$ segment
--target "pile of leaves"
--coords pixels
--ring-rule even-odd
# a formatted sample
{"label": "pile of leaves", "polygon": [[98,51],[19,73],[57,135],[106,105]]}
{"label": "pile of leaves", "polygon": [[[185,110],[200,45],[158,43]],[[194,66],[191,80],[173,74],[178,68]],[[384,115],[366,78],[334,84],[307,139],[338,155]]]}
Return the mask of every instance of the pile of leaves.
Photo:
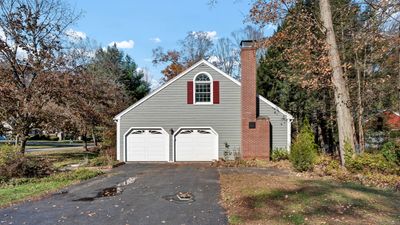
{"label": "pile of leaves", "polygon": [[258,159],[243,159],[237,158],[239,159],[231,160],[227,160],[221,159],[217,161],[213,161],[211,164],[211,167],[224,168],[278,168],[288,170],[292,170],[292,168],[288,160],[284,160],[278,161],[275,162],[266,160]]}

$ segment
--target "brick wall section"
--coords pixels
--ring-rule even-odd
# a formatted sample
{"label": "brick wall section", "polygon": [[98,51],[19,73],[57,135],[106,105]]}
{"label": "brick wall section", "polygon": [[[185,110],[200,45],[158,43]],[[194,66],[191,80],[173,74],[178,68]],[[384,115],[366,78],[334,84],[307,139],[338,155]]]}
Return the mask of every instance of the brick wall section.
{"label": "brick wall section", "polygon": [[[241,149],[242,157],[246,159],[253,158],[269,159],[270,151],[270,124],[268,118],[261,117],[257,118],[257,104],[256,81],[256,48],[252,47],[242,47],[241,54],[241,63],[242,69],[241,73],[242,77],[241,82]],[[249,128],[249,122],[255,122],[255,128]]]}

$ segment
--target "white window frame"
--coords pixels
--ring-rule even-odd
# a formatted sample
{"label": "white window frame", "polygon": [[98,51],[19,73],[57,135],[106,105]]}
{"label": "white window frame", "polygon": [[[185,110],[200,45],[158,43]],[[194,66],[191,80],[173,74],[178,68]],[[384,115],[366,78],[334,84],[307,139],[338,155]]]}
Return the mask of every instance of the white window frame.
{"label": "white window frame", "polygon": [[[200,72],[196,74],[193,79],[193,104],[196,105],[212,105],[213,103],[213,79],[211,75],[209,73],[205,72]],[[210,86],[210,102],[196,102],[196,78],[202,74],[207,75],[209,77],[210,81],[209,80]],[[209,82],[205,82],[197,81],[197,83],[207,83]]]}

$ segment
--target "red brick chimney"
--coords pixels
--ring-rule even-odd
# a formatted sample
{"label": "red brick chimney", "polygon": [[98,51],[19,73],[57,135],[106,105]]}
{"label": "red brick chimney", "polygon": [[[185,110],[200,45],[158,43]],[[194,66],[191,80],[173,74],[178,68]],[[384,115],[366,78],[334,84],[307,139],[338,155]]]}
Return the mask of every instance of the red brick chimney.
{"label": "red brick chimney", "polygon": [[257,112],[258,105],[256,87],[256,52],[255,41],[242,41],[241,44],[241,152],[243,158],[258,158],[269,159],[270,153],[270,126],[269,119],[264,117],[258,117]]}

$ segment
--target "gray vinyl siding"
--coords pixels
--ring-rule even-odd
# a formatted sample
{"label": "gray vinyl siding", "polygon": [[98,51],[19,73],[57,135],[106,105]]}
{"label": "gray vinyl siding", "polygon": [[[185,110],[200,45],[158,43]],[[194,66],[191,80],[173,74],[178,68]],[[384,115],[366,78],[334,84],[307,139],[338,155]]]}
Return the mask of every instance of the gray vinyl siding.
{"label": "gray vinyl siding", "polygon": [[286,115],[282,113],[265,102],[261,100],[259,102],[260,111],[260,115],[268,117],[270,120],[271,125],[272,129],[272,150],[279,148],[282,148],[287,149],[288,145],[288,139],[287,130],[288,128],[287,123],[288,121]]}
{"label": "gray vinyl siding", "polygon": [[[181,127],[211,127],[219,134],[219,158],[224,156],[225,142],[229,144],[231,150],[239,151],[240,143],[240,87],[236,84],[218,72],[203,63],[198,66],[165,88],[125,114],[120,117],[120,144],[121,160],[125,160],[124,151],[124,134],[132,127],[161,127],[170,134],[170,129],[176,131]],[[207,72],[212,76],[213,80],[220,82],[220,104],[208,105],[203,105],[187,104],[187,81],[192,81],[195,75],[201,72]],[[173,160],[172,142],[171,140],[170,160]]]}
{"label": "gray vinyl siding", "polygon": [[[224,157],[225,143],[229,145],[230,152],[240,152],[240,146],[241,121],[240,114],[240,86],[205,64],[202,63],[139,105],[124,114],[120,118],[119,142],[120,144],[120,160],[125,161],[125,139],[124,135],[131,127],[162,127],[170,136],[170,160],[173,161],[173,139],[170,130],[176,131],[181,127],[211,127],[219,134],[219,158]],[[203,105],[187,104],[187,81],[192,81],[195,75],[201,72],[207,72],[212,76],[213,80],[220,82],[220,104],[208,105]],[[260,99],[260,115],[268,117],[270,120],[272,128],[272,148],[287,148],[287,121],[285,115]]]}

